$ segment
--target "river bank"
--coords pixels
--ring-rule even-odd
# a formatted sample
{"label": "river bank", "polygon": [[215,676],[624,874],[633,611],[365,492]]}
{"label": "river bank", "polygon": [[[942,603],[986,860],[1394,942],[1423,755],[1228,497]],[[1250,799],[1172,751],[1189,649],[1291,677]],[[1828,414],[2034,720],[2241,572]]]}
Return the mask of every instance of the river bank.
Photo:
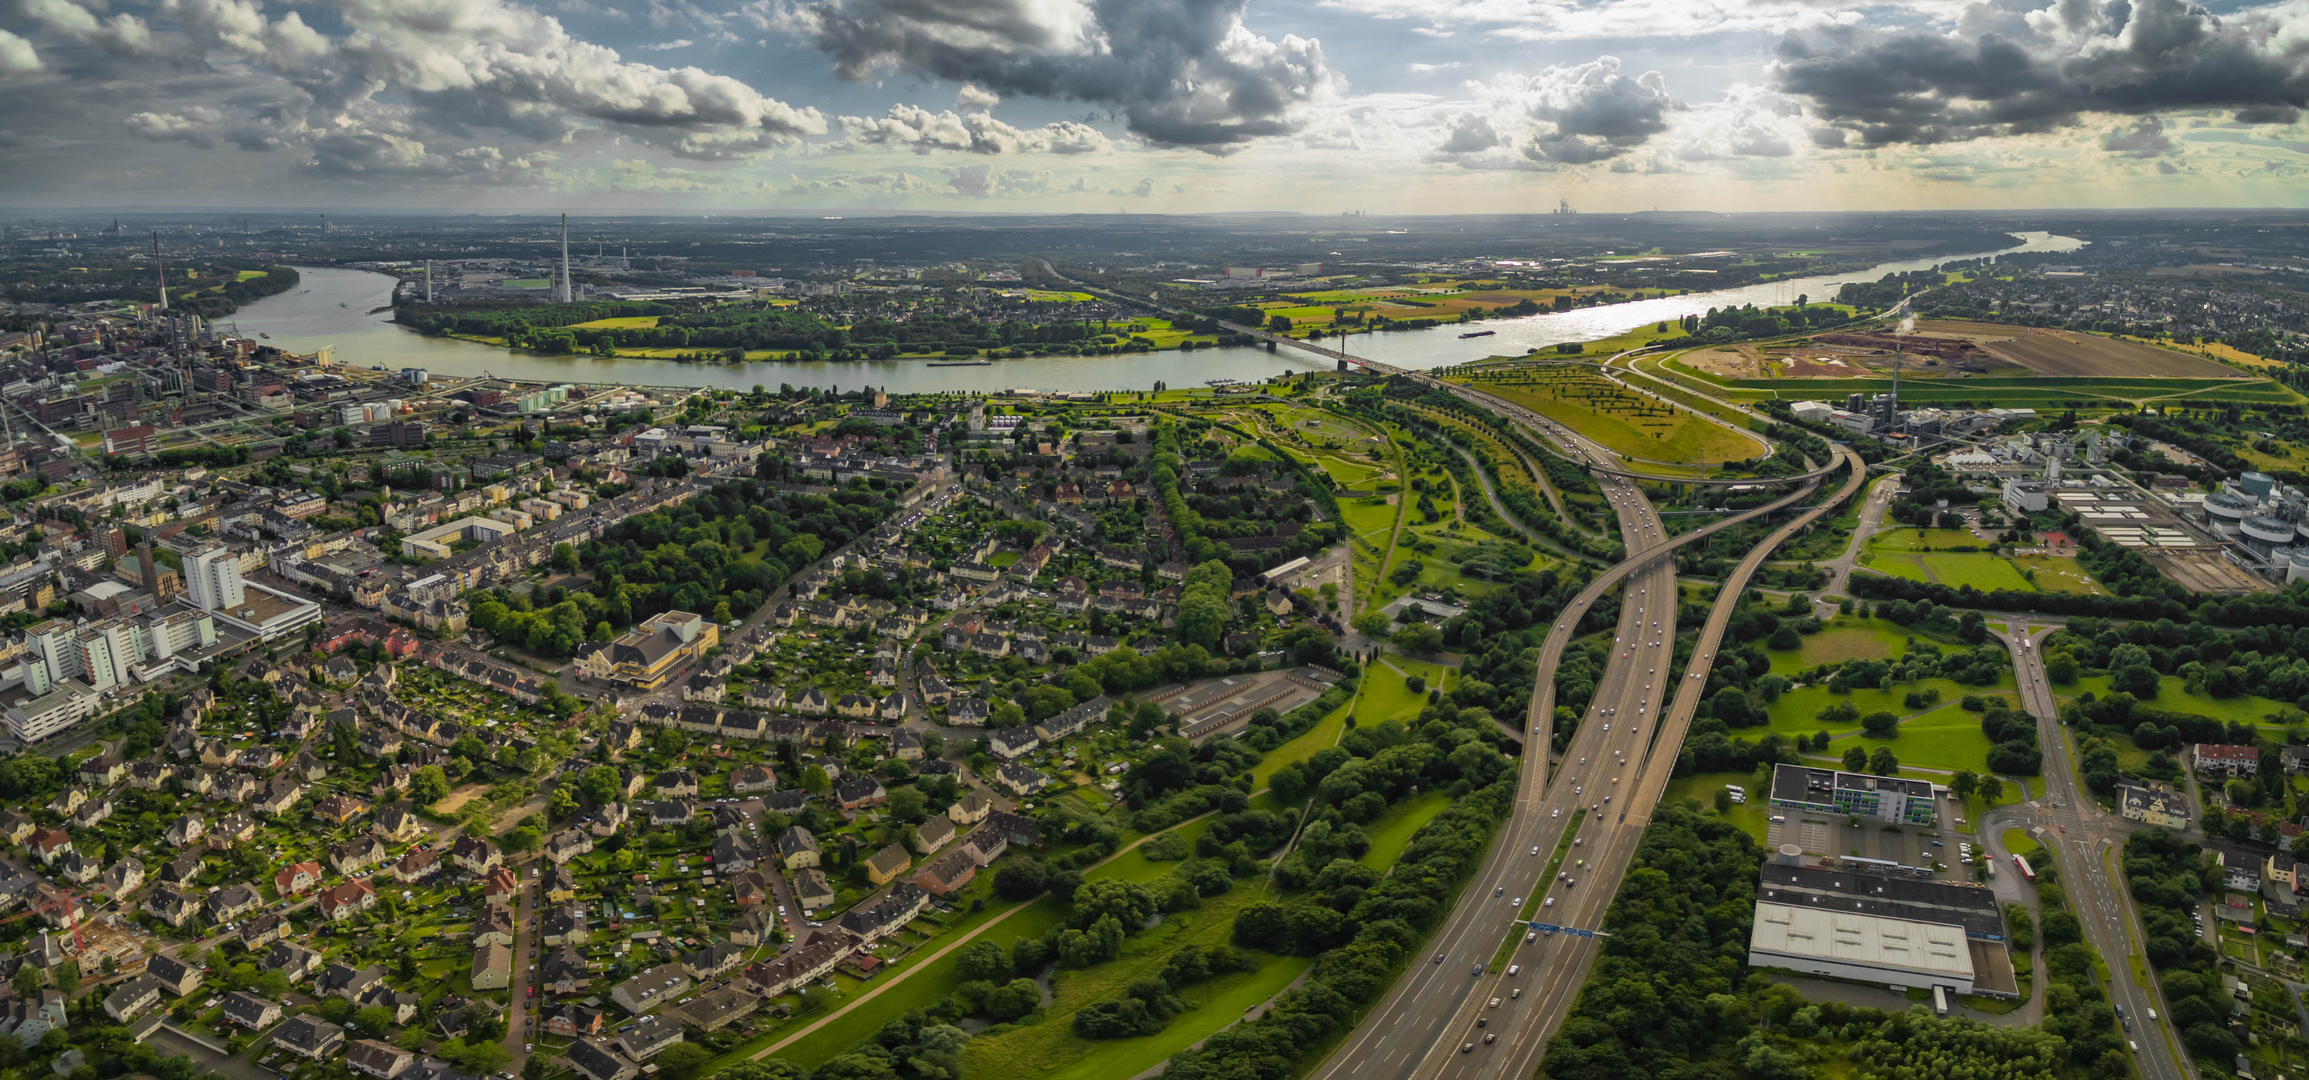
{"label": "river bank", "polygon": [[[1329,367],[1327,362],[1286,349],[1271,353],[1262,346],[1235,346],[1089,356],[1017,358],[970,366],[933,365],[930,358],[842,363],[758,360],[706,364],[640,357],[537,356],[450,337],[426,337],[390,321],[394,279],[390,275],[338,268],[300,267],[301,291],[261,299],[242,308],[232,319],[244,335],[268,334],[268,343],[306,354],[331,345],[340,363],[387,369],[420,368],[444,375],[501,377],[526,381],[744,389],[785,384],[834,390],[875,386],[894,393],[987,392],[1024,388],[1066,392],[1151,389],[1156,382],[1184,388],[1220,379],[1250,381]],[[1837,285],[2000,252],[1985,252],[1885,263],[1856,274],[1798,279],[1542,314],[1481,320],[1489,336],[1462,340],[1460,324],[1351,337],[1347,352],[1393,365],[1422,370],[1577,342],[1605,340],[1724,306],[1788,304],[1797,294],[1832,297]],[[2017,233],[2025,242],[2005,252],[2076,250],[2084,242],[2040,233]]]}

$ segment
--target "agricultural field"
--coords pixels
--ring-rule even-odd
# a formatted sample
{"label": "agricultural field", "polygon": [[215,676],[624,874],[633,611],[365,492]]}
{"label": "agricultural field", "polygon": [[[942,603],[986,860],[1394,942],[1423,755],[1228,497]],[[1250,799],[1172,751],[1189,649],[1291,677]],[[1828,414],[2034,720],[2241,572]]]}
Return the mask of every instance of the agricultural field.
{"label": "agricultural field", "polygon": [[[2021,378],[1903,379],[1900,390],[1903,401],[1961,406],[2049,407],[2126,408],[2145,402],[2184,397],[2193,402],[2294,403],[2300,396],[2272,380],[2238,379],[2103,377],[2052,378],[2033,376]],[[1786,400],[1829,399],[1853,393],[1881,393],[1890,391],[1892,379],[1888,378],[1723,379],[1724,386],[1737,392]]]}
{"label": "agricultural field", "polygon": [[658,324],[659,316],[631,316],[606,318],[575,324],[572,329],[630,329],[653,328]]}
{"label": "agricultural field", "polygon": [[2216,361],[2131,340],[2072,331],[1939,319],[1921,321],[1916,328],[1921,336],[1973,341],[1991,354],[2037,374],[2056,377],[2099,376],[2166,378],[2235,378],[2237,373]]}
{"label": "agricultural field", "polygon": [[1508,372],[1481,372],[1469,381],[1481,383],[1484,389],[1557,420],[1622,456],[1658,462],[1714,463],[1752,458],[1768,449],[1762,442],[1654,398],[1639,396],[1586,370],[1576,368],[1546,367]]}

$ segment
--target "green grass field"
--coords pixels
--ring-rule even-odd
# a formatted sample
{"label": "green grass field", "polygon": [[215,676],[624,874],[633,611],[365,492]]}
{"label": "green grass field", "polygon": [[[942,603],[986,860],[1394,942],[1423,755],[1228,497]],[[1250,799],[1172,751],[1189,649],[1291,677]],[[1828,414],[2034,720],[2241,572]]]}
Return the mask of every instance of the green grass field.
{"label": "green grass field", "polygon": [[1925,529],[1900,527],[1882,530],[1869,537],[1867,547],[1873,551],[1916,551],[1933,550],[1946,551],[1953,547],[1965,545],[1984,547],[1990,542],[1961,529]]}
{"label": "green grass field", "polygon": [[1354,707],[1353,718],[1357,726],[1372,726],[1389,719],[1399,720],[1409,726],[1426,703],[1424,692],[1414,692],[1409,689],[1405,676],[1391,669],[1388,664],[1402,667],[1405,672],[1426,675],[1434,674],[1433,667],[1391,655],[1382,663],[1366,666],[1361,694]]}
{"label": "green grass field", "polygon": [[[2276,726],[2269,717],[2283,715],[2292,709],[2290,705],[2270,699],[2250,695],[2231,698],[2214,698],[2201,692],[2188,692],[2184,678],[2168,675],[2161,677],[2158,696],[2143,703],[2157,709],[2207,716],[2225,723],[2232,722],[2256,725]],[[2070,686],[2054,686],[2056,694],[2063,698],[2073,698],[2089,691],[2097,697],[2106,697],[2111,691],[2106,676],[2084,676]]]}
{"label": "green grass field", "polygon": [[1802,636],[1800,649],[1791,651],[1768,650],[1774,673],[1789,675],[1821,665],[1856,659],[1894,659],[1904,654],[1909,631],[1888,620],[1839,614],[1819,633]]}
{"label": "green grass field", "polygon": [[238,270],[236,281],[246,281],[269,276],[269,271],[261,270]]}
{"label": "green grass field", "polygon": [[1369,481],[1387,471],[1378,464],[1352,462],[1334,455],[1323,455],[1311,462],[1321,471],[1329,475],[1340,487],[1352,489],[1367,487]]}
{"label": "green grass field", "polygon": [[1748,790],[1748,802],[1732,806],[1724,815],[1724,819],[1750,834],[1761,846],[1767,839],[1769,808],[1754,774],[1742,772],[1698,773],[1671,780],[1663,794],[1662,805],[1672,805],[1684,798],[1696,799],[1703,808],[1713,809],[1716,793],[1727,785],[1738,785]]}
{"label": "green grass field", "polygon": [[1392,529],[1400,507],[1386,505],[1383,498],[1346,500],[1340,503],[1341,516],[1353,534],[1372,538],[1376,546],[1385,551],[1387,533]]}
{"label": "green grass field", "polygon": [[1359,861],[1368,866],[1382,870],[1391,867],[1407,847],[1416,831],[1448,807],[1451,801],[1448,795],[1439,791],[1429,791],[1390,808],[1388,812],[1364,828],[1373,845]]}
{"label": "green grass field", "polygon": [[[1904,717],[1914,711],[1903,702],[1907,693],[1929,688],[1940,690],[1944,703],[1957,701],[1967,694],[2013,693],[2016,685],[2008,672],[1994,686],[1976,687],[1937,678],[1897,686],[1891,689],[1856,689],[1848,695],[1835,695],[1825,686],[1809,686],[1788,692],[1770,707],[1770,729],[1785,736],[1806,735],[1825,729],[1833,736],[1858,731],[1858,722],[1842,725],[1824,724],[1816,714],[1833,704],[1848,702],[1863,716],[1884,710]],[[1833,743],[1833,753],[1842,753],[1843,740]],[[1930,765],[1934,763],[1920,758],[1913,764]],[[1909,757],[1896,751],[1904,763],[1909,763]]]}
{"label": "green grass field", "polygon": [[[1873,753],[1877,748],[1888,746],[1905,768],[1910,766],[1951,770],[1987,771],[1985,757],[1992,745],[1981,729],[1979,715],[1962,709],[1954,699],[1947,704],[1900,724],[1897,739],[1877,740],[1861,735],[1833,741],[1829,752],[1839,754],[1854,741]],[[1891,711],[1905,712],[1897,707]]]}
{"label": "green grass field", "polygon": [[1345,729],[1345,722],[1353,706],[1351,702],[1334,710],[1306,732],[1268,752],[1253,770],[1253,790],[1263,790],[1275,772],[1290,764],[1305,760],[1322,749],[1336,744]]}
{"label": "green grass field", "polygon": [[1086,1040],[1075,1035],[1067,1018],[1087,1005],[1118,996],[1132,983],[1155,977],[1173,950],[1190,943],[1210,948],[1228,942],[1235,912],[1261,895],[1263,878],[1238,882],[1232,891],[1209,901],[1200,909],[1167,915],[1162,923],[1127,940],[1119,959],[1085,969],[1060,971],[1053,979],[1053,999],[1042,1022],[971,1040],[962,1053],[970,1075],[1023,1078],[1131,1076],[1239,1018],[1242,1010],[1280,990],[1311,964],[1311,959],[1253,954],[1264,962],[1257,971],[1230,976],[1190,988],[1180,995],[1192,1008],[1155,1036],[1115,1040]]}
{"label": "green grass field", "polygon": [[1670,418],[1644,419],[1598,411],[1571,397],[1558,397],[1541,384],[1486,383],[1482,388],[1569,426],[1616,453],[1661,462],[1713,463],[1755,457],[1767,449],[1760,440],[1734,432],[1680,409]]}
{"label": "green grass field", "polygon": [[1968,585],[1985,592],[2003,589],[2018,591],[2032,591],[2034,587],[2009,560],[2001,556],[1973,555],[1925,554],[1919,556],[1928,572],[1943,584],[1960,588]]}
{"label": "green grass field", "polygon": [[2008,561],[2021,571],[2032,573],[2034,586],[2041,591],[2073,593],[2095,595],[2108,595],[2108,590],[2090,575],[2076,558],[2037,555],[2011,556]]}

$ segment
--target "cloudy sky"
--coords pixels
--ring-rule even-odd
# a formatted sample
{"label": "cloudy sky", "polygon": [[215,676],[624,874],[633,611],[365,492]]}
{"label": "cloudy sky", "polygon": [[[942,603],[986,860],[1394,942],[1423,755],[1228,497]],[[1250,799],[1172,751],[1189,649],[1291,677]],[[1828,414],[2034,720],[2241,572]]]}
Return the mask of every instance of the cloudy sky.
{"label": "cloudy sky", "polygon": [[0,205],[826,210],[1459,212],[1670,209],[1744,210],[2167,205],[2302,206],[2309,197],[2309,0],[2200,6],[2180,0],[1918,0],[1847,8],[1826,0],[594,0],[0,0]]}

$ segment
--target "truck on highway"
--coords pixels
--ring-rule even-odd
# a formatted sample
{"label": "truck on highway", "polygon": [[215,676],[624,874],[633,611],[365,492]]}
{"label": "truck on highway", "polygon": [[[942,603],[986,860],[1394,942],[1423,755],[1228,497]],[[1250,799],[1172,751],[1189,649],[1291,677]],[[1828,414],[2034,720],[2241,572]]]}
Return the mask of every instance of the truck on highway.
{"label": "truck on highway", "polygon": [[2019,871],[2024,880],[2033,884],[2036,879],[2033,869],[2025,857],[2016,854],[2012,857]]}

